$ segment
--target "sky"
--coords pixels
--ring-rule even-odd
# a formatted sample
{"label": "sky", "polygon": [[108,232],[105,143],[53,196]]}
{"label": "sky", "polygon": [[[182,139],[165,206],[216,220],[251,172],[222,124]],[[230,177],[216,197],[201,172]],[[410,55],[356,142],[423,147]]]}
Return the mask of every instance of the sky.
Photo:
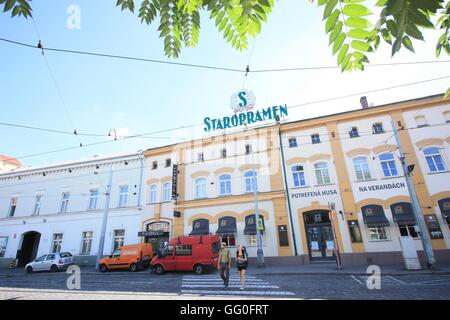
{"label": "sky", "polygon": [[[421,64],[377,67],[367,67],[364,72],[343,73],[336,69],[243,74],[223,71],[67,54],[46,51],[45,57],[37,50],[0,42],[0,122],[83,133],[107,134],[114,128],[119,135],[131,135],[177,128],[182,129],[155,134],[147,137],[118,141],[105,137],[85,137],[42,132],[0,125],[0,153],[17,158],[26,166],[36,166],[102,155],[131,152],[201,137],[205,134],[201,127],[181,128],[195,124],[201,124],[204,117],[216,118],[231,115],[230,95],[244,88],[255,93],[257,108],[264,108],[275,105],[295,105],[450,75],[450,63]],[[239,52],[229,46],[204,12],[201,16],[201,32],[197,48],[183,48],[179,58],[175,60],[164,57],[163,40],[158,37],[157,25],[142,25],[136,14],[124,12],[115,7],[115,1],[59,0],[57,1],[32,1],[36,29],[31,19],[11,18],[9,14],[0,13],[0,37],[36,45],[40,38],[46,47],[95,52],[238,69],[244,69],[249,64],[250,70],[321,66],[336,66],[336,58],[332,56],[322,17],[323,9],[306,0],[298,1],[290,0],[278,1],[260,35],[250,41],[248,50]],[[404,49],[391,59],[390,47],[382,43],[378,51],[368,56],[372,63],[450,60],[444,53],[438,60],[435,56],[435,46],[439,33],[425,30],[425,42],[415,42],[415,54]],[[450,86],[450,79],[431,82],[367,94],[369,104],[378,105],[442,93]],[[349,98],[291,108],[287,120],[291,121],[359,109],[359,95]],[[72,29],[67,27],[71,5],[80,9],[80,29]],[[29,155],[103,141],[113,141],[109,143],[37,156]]]}

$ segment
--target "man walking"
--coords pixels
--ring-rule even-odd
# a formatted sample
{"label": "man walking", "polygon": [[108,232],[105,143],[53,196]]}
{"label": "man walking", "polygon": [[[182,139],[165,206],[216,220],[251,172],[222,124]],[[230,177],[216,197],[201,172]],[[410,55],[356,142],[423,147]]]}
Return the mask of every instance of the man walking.
{"label": "man walking", "polygon": [[220,269],[220,275],[224,283],[225,288],[228,288],[229,278],[229,273],[231,265],[231,259],[229,250],[226,247],[226,243],[222,242],[222,247],[219,253],[218,268],[219,271]]}

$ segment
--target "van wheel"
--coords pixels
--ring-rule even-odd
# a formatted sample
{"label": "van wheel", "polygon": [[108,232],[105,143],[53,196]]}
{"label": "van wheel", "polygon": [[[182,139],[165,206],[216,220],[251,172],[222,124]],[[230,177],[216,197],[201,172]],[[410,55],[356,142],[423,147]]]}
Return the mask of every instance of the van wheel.
{"label": "van wheel", "polygon": [[29,265],[26,269],[26,273],[30,274],[33,273],[33,268],[30,266]]}
{"label": "van wheel", "polygon": [[103,272],[103,273],[108,271],[107,266],[104,264],[103,263],[100,267],[100,271]]}
{"label": "van wheel", "polygon": [[204,270],[204,269],[203,265],[199,264],[198,264],[194,266],[194,273],[198,275],[199,275],[203,274]]}
{"label": "van wheel", "polygon": [[129,268],[130,271],[132,272],[136,272],[137,270],[137,265],[134,263],[132,263]]}
{"label": "van wheel", "polygon": [[155,269],[155,273],[158,275],[162,275],[164,273],[164,269],[161,265],[157,264],[159,265],[156,265],[154,269]]}
{"label": "van wheel", "polygon": [[58,267],[56,265],[52,265],[50,270],[52,271],[50,272],[57,272],[58,271]]}

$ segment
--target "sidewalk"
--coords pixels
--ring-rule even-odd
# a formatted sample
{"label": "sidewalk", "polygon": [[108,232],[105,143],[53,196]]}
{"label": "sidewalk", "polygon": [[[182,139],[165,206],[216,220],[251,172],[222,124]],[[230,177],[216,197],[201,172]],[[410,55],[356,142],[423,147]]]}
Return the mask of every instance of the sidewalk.
{"label": "sidewalk", "polygon": [[[256,276],[261,275],[313,275],[368,275],[367,267],[343,267],[342,270],[337,270],[336,263],[312,263],[314,264],[309,264],[294,266],[267,266],[263,268],[258,268],[254,265],[250,265],[247,271],[247,274]],[[450,274],[450,265],[440,265],[434,270],[423,269],[421,270],[406,270],[400,266],[380,266],[382,275],[407,275],[430,274]],[[18,269],[12,269],[0,268],[0,275],[5,275],[9,277],[22,276],[26,274],[22,268]],[[93,267],[82,266],[80,271],[84,274],[95,274],[99,275],[102,274]],[[107,275],[120,276],[126,271],[120,272],[108,272]],[[136,273],[139,274],[148,273],[151,271],[141,271]],[[39,275],[40,273],[34,273],[34,275]],[[42,273],[44,275],[49,273]]]}

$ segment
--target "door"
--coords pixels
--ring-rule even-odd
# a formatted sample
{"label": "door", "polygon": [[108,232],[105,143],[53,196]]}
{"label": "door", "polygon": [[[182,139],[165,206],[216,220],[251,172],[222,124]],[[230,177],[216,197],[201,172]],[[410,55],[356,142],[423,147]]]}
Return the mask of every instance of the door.
{"label": "door", "polygon": [[123,268],[127,266],[127,264],[121,255],[121,250],[119,249],[114,252],[108,260],[108,268],[114,269]]}
{"label": "door", "polygon": [[42,264],[42,270],[50,270],[51,268],[51,266],[56,258],[56,255],[54,254],[48,254],[44,262]]}
{"label": "door", "polygon": [[47,255],[43,255],[34,262],[32,268],[36,271],[40,271],[44,270],[45,258],[46,260]]}
{"label": "door", "polygon": [[334,259],[334,244],[332,231],[331,224],[325,224],[321,225],[311,225],[307,226],[308,247],[311,260],[330,260]]}

